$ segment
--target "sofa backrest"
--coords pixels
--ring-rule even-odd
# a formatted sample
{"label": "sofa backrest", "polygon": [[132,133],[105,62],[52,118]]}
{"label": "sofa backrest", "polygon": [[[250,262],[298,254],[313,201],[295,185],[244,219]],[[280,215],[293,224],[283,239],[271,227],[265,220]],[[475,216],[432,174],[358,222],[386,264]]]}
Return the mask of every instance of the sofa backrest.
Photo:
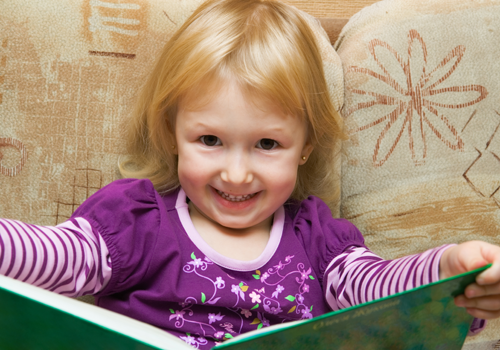
{"label": "sofa backrest", "polygon": [[[341,215],[354,223],[364,233],[367,246],[385,258],[393,258],[419,252],[438,245],[476,239],[500,244],[500,23],[500,0],[473,1],[467,0],[384,0],[364,9],[351,18],[343,30],[335,46],[344,66],[345,95],[342,113],[351,139],[343,144]],[[496,343],[500,337],[500,322],[496,321],[496,327],[488,329]]]}

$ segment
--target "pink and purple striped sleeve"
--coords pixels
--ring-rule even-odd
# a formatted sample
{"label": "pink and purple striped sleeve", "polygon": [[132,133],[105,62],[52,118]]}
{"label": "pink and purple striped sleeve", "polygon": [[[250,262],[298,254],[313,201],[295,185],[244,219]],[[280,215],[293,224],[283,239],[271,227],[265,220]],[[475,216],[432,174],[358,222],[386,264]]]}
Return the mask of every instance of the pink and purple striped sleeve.
{"label": "pink and purple striped sleeve", "polygon": [[[443,245],[443,246],[428,250],[420,254],[416,254],[393,260],[385,260],[375,254],[365,247],[350,247],[332,261],[328,266],[325,273],[324,286],[327,302],[334,311],[377,299],[439,280],[439,264],[442,253],[453,245]],[[485,327],[487,321],[475,318],[468,335],[476,334]]]}
{"label": "pink and purple striped sleeve", "polygon": [[330,263],[325,272],[326,292],[326,299],[333,310],[341,309],[380,298],[439,280],[439,263],[441,255],[450,245],[445,245],[422,253],[393,260],[385,260],[375,254],[365,247],[351,247],[347,249]]}
{"label": "pink and purple striped sleeve", "polygon": [[99,234],[91,226],[84,218],[74,218],[54,227],[32,225],[13,220],[0,219],[0,274],[64,295],[72,297],[96,293],[103,289],[111,277],[111,264],[107,247]]}

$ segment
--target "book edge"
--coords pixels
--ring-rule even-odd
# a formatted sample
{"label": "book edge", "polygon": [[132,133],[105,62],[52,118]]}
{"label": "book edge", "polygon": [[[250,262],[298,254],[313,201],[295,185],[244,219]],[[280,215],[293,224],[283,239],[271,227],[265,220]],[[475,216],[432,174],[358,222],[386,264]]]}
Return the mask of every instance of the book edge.
{"label": "book edge", "polygon": [[173,335],[159,328],[132,318],[97,306],[89,304],[61,295],[55,293],[2,275],[0,275],[0,288],[18,295],[22,297],[60,311],[96,325],[109,331],[114,332],[135,340],[146,345],[159,349],[190,349],[189,345],[177,338]]}

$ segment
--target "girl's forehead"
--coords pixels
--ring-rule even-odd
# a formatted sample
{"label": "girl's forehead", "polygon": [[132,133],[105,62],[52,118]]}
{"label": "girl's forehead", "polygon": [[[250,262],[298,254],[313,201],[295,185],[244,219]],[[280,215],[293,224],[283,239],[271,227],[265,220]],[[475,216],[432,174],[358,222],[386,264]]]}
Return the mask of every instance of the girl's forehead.
{"label": "girl's forehead", "polygon": [[283,103],[280,103],[280,96],[274,96],[269,93],[265,93],[254,87],[244,84],[233,78],[228,78],[224,79],[216,79],[212,81],[198,83],[185,92],[179,100],[179,109],[192,110],[202,110],[215,101],[219,103],[225,103],[232,102],[236,99],[245,104],[261,111],[279,114],[286,116],[292,116],[289,110],[283,108]]}

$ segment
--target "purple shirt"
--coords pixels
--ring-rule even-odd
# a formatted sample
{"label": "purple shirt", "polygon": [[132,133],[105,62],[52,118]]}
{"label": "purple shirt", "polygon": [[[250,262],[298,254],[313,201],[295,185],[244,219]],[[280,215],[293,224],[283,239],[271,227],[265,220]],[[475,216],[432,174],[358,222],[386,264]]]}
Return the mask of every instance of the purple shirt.
{"label": "purple shirt", "polygon": [[208,246],[201,238],[192,225],[184,192],[180,189],[162,197],[154,189],[150,181],[126,179],[114,182],[98,192],[77,209],[72,217],[83,217],[100,233],[108,248],[112,264],[112,276],[103,290],[97,294],[97,305],[143,321],[177,334],[185,340],[191,335],[190,341],[213,346],[212,340],[219,340],[262,327],[287,321],[313,317],[331,310],[325,299],[322,286],[324,273],[329,263],[349,246],[364,246],[361,233],[348,221],[332,219],[329,209],[320,199],[312,197],[298,204],[287,204],[275,214],[269,242],[261,256],[254,261],[239,261],[224,257]]}

